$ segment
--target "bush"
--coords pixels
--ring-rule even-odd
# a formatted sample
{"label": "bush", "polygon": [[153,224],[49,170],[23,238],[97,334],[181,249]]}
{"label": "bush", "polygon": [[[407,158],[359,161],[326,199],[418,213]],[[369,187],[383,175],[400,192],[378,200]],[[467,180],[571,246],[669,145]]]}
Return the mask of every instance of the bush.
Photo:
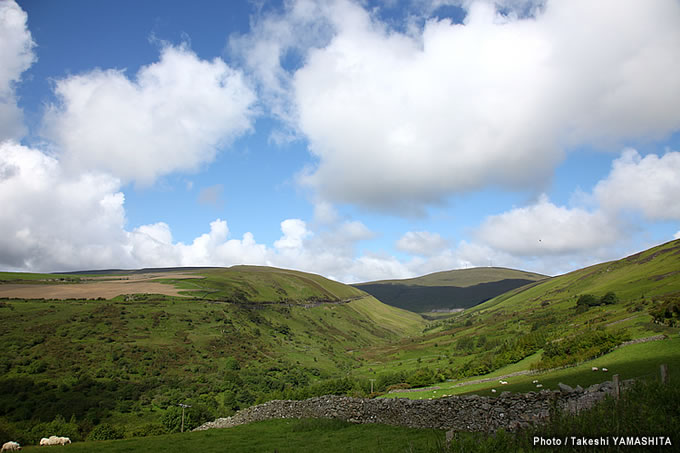
{"label": "bush", "polygon": [[118,428],[106,423],[103,423],[93,428],[87,437],[87,441],[107,440],[122,439],[124,436],[122,429]]}
{"label": "bush", "polygon": [[618,296],[613,292],[608,292],[600,299],[600,303],[606,305],[611,305],[619,302]]}
{"label": "bush", "polygon": [[596,306],[600,304],[599,300],[593,295],[591,294],[583,294],[578,298],[577,302],[577,306],[582,306],[589,307]]}

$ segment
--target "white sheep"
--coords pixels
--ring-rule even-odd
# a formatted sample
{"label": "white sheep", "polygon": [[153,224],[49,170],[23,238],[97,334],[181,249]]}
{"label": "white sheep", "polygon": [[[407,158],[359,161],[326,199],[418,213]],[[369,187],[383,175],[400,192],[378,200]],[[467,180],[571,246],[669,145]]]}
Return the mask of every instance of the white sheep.
{"label": "white sheep", "polygon": [[66,437],[61,437],[52,435],[48,438],[42,438],[40,442],[41,447],[43,445],[49,446],[54,445],[66,445],[71,443],[71,442],[70,438]]}
{"label": "white sheep", "polygon": [[0,451],[16,451],[21,450],[21,448],[20,444],[14,441],[8,441],[2,445],[2,447]]}
{"label": "white sheep", "polygon": [[598,371],[598,367],[593,367],[591,368],[593,372]]}
{"label": "white sheep", "polygon": [[499,381],[501,385],[506,385],[509,383],[506,381],[503,380]]}
{"label": "white sheep", "polygon": [[536,384],[540,381],[536,380],[533,380],[532,383],[534,384]]}
{"label": "white sheep", "polygon": [[606,368],[602,368],[603,373],[604,372],[608,372],[608,369]]}
{"label": "white sheep", "polygon": [[496,389],[492,389],[491,391],[492,393],[496,393]]}

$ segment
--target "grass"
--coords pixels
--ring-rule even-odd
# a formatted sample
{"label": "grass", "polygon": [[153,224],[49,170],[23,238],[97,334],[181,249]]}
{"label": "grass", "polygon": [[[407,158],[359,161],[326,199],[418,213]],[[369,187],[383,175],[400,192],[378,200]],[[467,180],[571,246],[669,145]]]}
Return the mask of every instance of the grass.
{"label": "grass", "polygon": [[[205,409],[203,417],[228,415],[237,409],[270,399],[307,397],[306,391],[367,394],[370,379],[397,372],[414,373],[429,369],[431,382],[444,388],[436,393],[407,393],[400,396],[423,398],[470,392],[491,395],[491,389],[521,392],[537,389],[530,381],[538,378],[546,388],[555,388],[558,382],[585,386],[611,377],[590,372],[590,366],[606,367],[625,378],[655,373],[660,362],[680,370],[678,328],[653,323],[650,313],[660,298],[680,293],[680,241],[675,241],[626,259],[595,266],[512,291],[461,314],[427,324],[418,315],[390,307],[354,288],[312,274],[258,267],[195,270],[205,279],[165,279],[168,283],[201,290],[193,298],[141,295],[126,300],[3,300],[0,305],[5,327],[0,333],[0,345],[5,353],[0,356],[0,422],[23,423],[40,416],[47,423],[57,414],[91,425],[106,421],[130,429],[156,421],[182,401]],[[511,377],[507,386],[485,383],[455,388],[445,379],[474,379],[476,374],[494,378],[529,368],[542,357],[540,350],[548,341],[560,341],[593,330],[615,331],[622,328],[634,339],[665,333],[671,340],[627,346],[581,365],[539,375]],[[582,293],[600,295],[615,290],[621,302],[577,312],[576,299]]]}
{"label": "grass", "polygon": [[504,268],[494,267],[477,267],[479,268],[453,270],[437,272],[414,278],[395,280],[383,280],[363,283],[360,285],[369,284],[381,284],[411,286],[450,286],[465,287],[507,279],[512,279],[541,280],[547,278],[547,276],[530,272]]}
{"label": "grass", "polygon": [[[447,395],[475,394],[494,397],[505,391],[520,393],[543,390],[558,390],[558,383],[562,382],[573,387],[580,384],[583,388],[612,379],[612,374],[619,374],[621,380],[637,378],[653,378],[659,376],[659,365],[666,364],[672,370],[680,370],[680,338],[676,337],[671,339],[625,346],[601,357],[575,366],[547,372],[542,372],[504,378],[508,385],[499,385],[500,377],[517,371],[528,370],[531,364],[537,360],[540,353],[531,356],[520,362],[507,366],[487,375],[470,377],[460,381],[436,383],[441,389],[432,391],[395,393],[385,395],[385,397],[398,398],[421,399],[438,398]],[[461,386],[458,384],[493,377],[497,377],[493,381]],[[608,368],[608,372],[593,372],[591,367]],[[538,380],[542,387],[537,389],[532,380]],[[496,393],[491,392],[496,389]]]}
{"label": "grass", "polygon": [[[443,432],[434,430],[405,428],[373,424],[360,425],[331,419],[303,419],[301,420],[273,420],[260,422],[229,428],[123,440],[73,443],[67,447],[70,452],[92,452],[109,453],[163,451],[167,453],[193,451],[205,453],[230,451],[234,453],[245,452],[323,452],[332,453],[405,452],[432,452],[443,444],[444,436]],[[24,447],[24,451],[42,451],[39,446]]]}

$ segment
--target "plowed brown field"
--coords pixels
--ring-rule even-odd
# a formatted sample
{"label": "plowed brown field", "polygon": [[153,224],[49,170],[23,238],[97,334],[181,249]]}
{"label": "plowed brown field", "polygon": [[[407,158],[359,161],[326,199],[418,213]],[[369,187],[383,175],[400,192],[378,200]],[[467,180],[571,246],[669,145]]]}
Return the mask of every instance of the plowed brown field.
{"label": "plowed brown field", "polygon": [[85,278],[84,283],[70,284],[6,284],[0,285],[0,298],[72,299],[77,298],[95,298],[102,297],[108,299],[124,294],[133,294],[148,293],[181,296],[178,290],[172,285],[152,281],[161,278],[174,278],[178,279],[191,278],[203,278],[202,276],[189,274],[167,273],[160,273],[156,274],[141,274],[119,277],[101,277]]}

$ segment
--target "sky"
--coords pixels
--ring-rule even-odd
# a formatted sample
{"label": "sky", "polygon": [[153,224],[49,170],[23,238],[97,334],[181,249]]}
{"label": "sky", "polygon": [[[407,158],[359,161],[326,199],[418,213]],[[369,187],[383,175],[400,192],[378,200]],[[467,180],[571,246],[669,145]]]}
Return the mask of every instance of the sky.
{"label": "sky", "polygon": [[596,263],[619,258],[680,237],[680,8],[678,0],[562,0],[418,0],[170,1],[0,0],[0,270],[46,272],[95,269],[252,264],[304,270],[348,283],[423,275],[431,272],[480,266],[500,266],[556,275]]}

